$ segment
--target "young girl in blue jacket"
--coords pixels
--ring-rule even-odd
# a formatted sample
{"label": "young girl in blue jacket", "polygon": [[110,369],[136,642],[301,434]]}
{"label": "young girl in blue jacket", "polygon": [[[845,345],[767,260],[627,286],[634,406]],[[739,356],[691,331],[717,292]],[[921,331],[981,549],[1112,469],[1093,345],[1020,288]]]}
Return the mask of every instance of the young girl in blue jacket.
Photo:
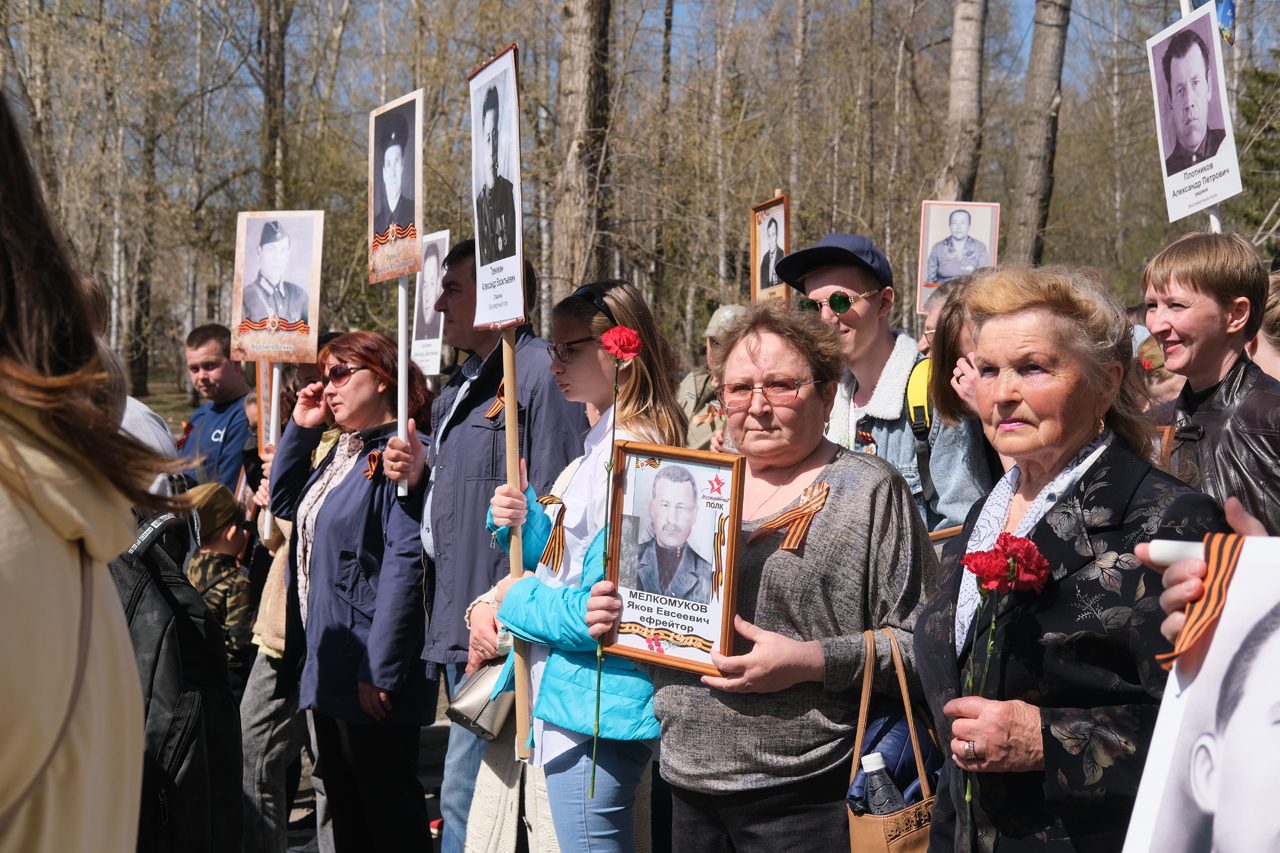
{"label": "young girl in blue jacket", "polygon": [[[638,291],[629,283],[613,281],[585,285],[554,307],[551,320],[551,371],[566,399],[591,405],[602,414],[585,438],[583,453],[560,476],[555,494],[561,505],[545,510],[530,492],[500,485],[491,502],[491,531],[505,548],[511,526],[522,525],[523,564],[537,571],[519,580],[504,580],[494,592],[498,608],[478,604],[471,612],[473,665],[492,653],[497,621],[516,637],[528,641],[532,697],[531,762],[545,771],[552,818],[562,851],[633,851],[636,788],[654,753],[659,727],[653,712],[653,691],[649,676],[624,659],[606,655],[601,682],[600,729],[594,797],[589,797],[596,686],[596,644],[603,627],[593,633],[585,619],[592,587],[604,577],[604,532],[612,438],[682,446],[687,422],[675,398],[672,376],[675,360]],[[639,355],[617,367],[617,402],[614,397],[615,361],[601,346],[601,335],[619,324],[638,332],[642,346]],[[562,525],[564,548],[558,566],[540,562],[554,524]]]}

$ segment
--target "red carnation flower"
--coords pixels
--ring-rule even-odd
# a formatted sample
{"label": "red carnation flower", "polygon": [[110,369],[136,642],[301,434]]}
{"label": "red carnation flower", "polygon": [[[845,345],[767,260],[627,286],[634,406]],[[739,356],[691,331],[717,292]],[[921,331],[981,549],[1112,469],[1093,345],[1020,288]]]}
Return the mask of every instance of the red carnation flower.
{"label": "red carnation flower", "polygon": [[993,549],[988,551],[967,553],[960,562],[979,579],[980,588],[1001,594],[1014,590],[1042,591],[1049,577],[1049,565],[1034,543],[1024,537],[1016,537],[1006,532],[1000,534]]}
{"label": "red carnation flower", "polygon": [[602,347],[617,360],[628,360],[634,358],[640,354],[642,348],[641,339],[636,331],[624,326],[614,326],[604,333],[601,339]]}

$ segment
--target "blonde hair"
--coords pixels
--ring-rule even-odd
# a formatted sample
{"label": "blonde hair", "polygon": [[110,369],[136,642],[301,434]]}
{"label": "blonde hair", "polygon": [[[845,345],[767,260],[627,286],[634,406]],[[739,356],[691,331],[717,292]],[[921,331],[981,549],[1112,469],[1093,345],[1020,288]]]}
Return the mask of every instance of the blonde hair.
{"label": "blonde hair", "polygon": [[[651,435],[657,443],[683,447],[686,441],[687,417],[677,402],[673,376],[677,367],[673,349],[659,331],[650,310],[637,289],[626,281],[610,280],[588,285],[606,304],[619,325],[632,329],[640,336],[641,353],[631,361],[629,369],[620,373],[614,417],[617,424],[641,434]],[[558,302],[551,316],[577,321],[598,339],[614,325],[589,296],[576,293]]]}
{"label": "blonde hair", "polygon": [[1252,244],[1240,234],[1188,233],[1164,248],[1148,262],[1143,271],[1143,289],[1151,288],[1160,293],[1165,292],[1171,280],[1176,278],[1179,284],[1207,294],[1225,309],[1235,298],[1244,297],[1249,300],[1250,312],[1241,340],[1247,341],[1254,337],[1263,322],[1263,313],[1268,297],[1268,276],[1265,263]]}
{"label": "blonde hair", "polygon": [[929,397],[935,413],[946,423],[952,425],[975,415],[952,387],[951,382],[958,360],[969,354],[960,350],[960,341],[970,321],[964,299],[975,277],[970,274],[955,278],[941,285],[931,298],[944,300],[935,322],[935,329],[930,344],[930,360]]}
{"label": "blonde hair", "polygon": [[989,319],[1044,308],[1060,322],[1046,325],[1046,332],[1057,346],[1076,356],[1091,387],[1101,389],[1104,366],[1115,363],[1124,369],[1119,389],[1103,420],[1135,454],[1145,459],[1151,459],[1152,429],[1142,412],[1141,403],[1145,389],[1132,353],[1132,332],[1123,306],[1109,294],[1097,271],[1056,266],[1039,268],[1013,266],[977,273],[964,301],[970,318],[979,330]]}
{"label": "blonde hair", "polygon": [[718,339],[721,345],[713,349],[711,368],[716,376],[722,377],[725,363],[732,352],[747,337],[761,333],[772,333],[783,339],[804,358],[810,369],[813,381],[820,384],[833,383],[839,379],[844,369],[844,358],[838,332],[831,326],[820,320],[816,314],[798,312],[779,300],[769,300],[751,306],[722,329]]}

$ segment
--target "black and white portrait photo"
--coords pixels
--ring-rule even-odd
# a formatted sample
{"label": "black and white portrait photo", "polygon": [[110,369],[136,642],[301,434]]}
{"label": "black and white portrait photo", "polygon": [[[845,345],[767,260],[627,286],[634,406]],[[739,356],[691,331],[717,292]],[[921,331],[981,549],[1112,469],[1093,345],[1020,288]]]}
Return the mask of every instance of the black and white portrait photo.
{"label": "black and white portrait photo", "polygon": [[1209,3],[1147,41],[1148,61],[1157,121],[1157,139],[1163,170],[1167,202],[1171,221],[1205,209],[1242,190],[1223,67],[1222,48],[1214,3]]}
{"label": "black and white portrait photo", "polygon": [[925,201],[922,207],[920,255],[917,301],[917,311],[924,313],[923,306],[937,286],[982,268],[994,266],[998,239],[999,205],[986,203]]}
{"label": "black and white portrait photo", "polygon": [[509,117],[504,114],[502,93],[510,91],[507,74],[500,74],[485,89],[481,100],[475,193],[477,248],[480,263],[485,264],[514,255],[517,238],[515,188],[509,177],[511,164],[517,155],[510,150],[511,131]]}
{"label": "black and white portrait photo", "polygon": [[448,251],[450,231],[444,230],[426,236],[423,240],[423,262],[414,299],[415,306],[412,327],[411,358],[427,376],[440,373],[442,348],[443,316],[436,306],[441,294],[442,262]]}
{"label": "black and white portrait photo", "polygon": [[520,175],[520,121],[517,47],[513,44],[474,73],[469,79],[472,138],[472,195],[477,257],[477,302],[474,323],[479,328],[505,328],[522,322],[525,317],[523,281],[522,202]]}
{"label": "black and white portrait photo", "polygon": [[1181,653],[1169,677],[1124,848],[1126,853],[1230,853],[1279,849],[1280,813],[1272,801],[1273,758],[1280,754],[1280,627],[1280,538],[1250,537],[1246,538],[1217,624],[1199,644]]}
{"label": "black and white portrait photo", "polygon": [[776,265],[788,251],[790,236],[789,231],[790,215],[789,196],[784,194],[752,207],[750,223],[751,267],[751,299],[753,303],[764,299],[787,298],[789,287],[777,276]]}
{"label": "black and white portrait photo", "polygon": [[388,103],[371,112],[370,120],[369,213],[370,281],[375,283],[419,270],[422,205],[420,190],[422,165],[421,154],[421,114],[422,92],[418,90]]}
{"label": "black and white portrait photo", "polygon": [[232,323],[234,356],[251,361],[302,361],[314,359],[316,316],[319,305],[323,227],[323,211],[271,211],[267,212],[244,212],[238,215]]}

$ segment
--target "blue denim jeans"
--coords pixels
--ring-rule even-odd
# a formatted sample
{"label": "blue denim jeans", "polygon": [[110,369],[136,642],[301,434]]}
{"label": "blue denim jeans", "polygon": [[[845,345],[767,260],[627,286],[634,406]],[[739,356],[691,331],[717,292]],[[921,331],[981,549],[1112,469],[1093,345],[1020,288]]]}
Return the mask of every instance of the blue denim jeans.
{"label": "blue denim jeans", "polygon": [[592,740],[587,741],[544,765],[554,827],[561,850],[589,853],[631,853],[635,847],[634,811],[637,788],[653,757],[651,743],[643,741],[621,741],[601,739],[598,746],[594,797],[589,797],[592,768]]}
{"label": "blue denim jeans", "polygon": [[[487,743],[457,724],[450,724],[441,790],[440,806],[443,823],[441,841],[441,853],[463,853],[465,847],[467,822],[479,770]],[[455,690],[464,677],[465,663],[449,663],[441,666],[448,695],[451,700]]]}

